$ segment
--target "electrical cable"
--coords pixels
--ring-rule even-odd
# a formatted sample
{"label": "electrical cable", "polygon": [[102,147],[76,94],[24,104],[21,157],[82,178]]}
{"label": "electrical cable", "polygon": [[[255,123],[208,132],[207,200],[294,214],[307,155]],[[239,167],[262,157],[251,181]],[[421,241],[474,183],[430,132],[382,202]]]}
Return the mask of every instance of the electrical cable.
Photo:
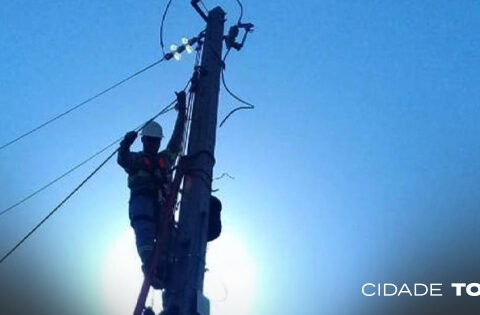
{"label": "electrical cable", "polygon": [[164,48],[163,33],[163,29],[166,16],[170,6],[172,2],[172,0],[169,0],[167,4],[163,13],[161,22],[160,31],[160,43],[163,55],[167,54],[166,53]]}
{"label": "electrical cable", "polygon": [[[242,99],[231,91],[227,84],[225,80],[224,67],[222,67],[221,74],[221,76],[222,84],[227,92],[235,99],[244,104],[246,105],[237,107],[229,112],[221,122],[218,127],[222,127],[223,125],[230,117],[232,115],[237,111],[244,109],[255,109],[254,105]],[[222,60],[223,64],[225,64],[225,61],[230,51],[230,49],[228,49],[224,56]]]}
{"label": "electrical cable", "polygon": [[225,72],[225,63],[226,59],[228,56],[231,49],[231,48],[227,49],[227,50],[223,58],[220,58],[213,48],[209,45],[207,45],[209,48],[214,54],[214,55],[218,60],[220,64],[221,68],[221,79],[223,87],[224,87],[228,94],[232,96],[233,98],[242,103],[246,105],[237,107],[232,110],[224,117],[218,127],[222,127],[223,125],[230,117],[233,114],[237,111],[245,109],[255,109],[254,105],[244,100],[231,91],[226,82],[225,77],[224,70]]}
{"label": "electrical cable", "polygon": [[209,10],[208,8],[202,0],[200,0],[200,3],[202,6],[207,12],[208,14]]}
{"label": "electrical cable", "polygon": [[[54,184],[59,181],[90,161],[104,152],[111,147],[120,142],[123,138],[123,136],[109,144],[86,159],[71,168],[64,173],[25,197],[14,204],[1,211],[0,212],[0,216],[1,216],[17,207]],[[161,112],[161,115],[169,111],[174,109],[172,106],[175,101],[166,106]],[[137,130],[140,126],[134,129]]]}
{"label": "electrical cable", "polygon": [[71,107],[67,110],[57,115],[46,121],[26,132],[15,138],[0,146],[0,151],[7,147],[11,145],[25,137],[37,131],[81,107],[101,96],[135,77],[159,64],[166,59],[163,56],[162,58],[152,63],[130,75],[98,93],[75,105]]}
{"label": "electrical cable", "polygon": [[74,190],[70,193],[45,217],[31,230],[9,251],[0,259],[0,264],[4,262],[10,255],[30,237],[38,228],[42,225],[69,199],[94,175],[118,152],[118,149],[114,150],[100,165],[96,167],[94,171],[87,176]]}
{"label": "electrical cable", "polygon": [[184,133],[183,138],[183,146],[182,155],[186,155],[187,150],[188,146],[189,136],[190,133],[191,119],[193,104],[193,94],[191,91],[188,96],[187,106],[186,113],[186,119],[185,124],[186,124]]}
{"label": "electrical cable", "polygon": [[238,20],[238,24],[242,23],[241,22],[242,17],[243,19],[243,6],[240,0],[236,0],[236,1],[238,4],[240,8],[240,15]]}
{"label": "electrical cable", "polygon": [[67,176],[99,155],[104,152],[108,149],[122,140],[122,138],[120,138],[95,153],[83,161],[74,166],[64,173],[43,186],[27,196],[10,206],[0,212],[0,216],[1,216],[15,208],[33,197],[54,184],[60,180]]}
{"label": "electrical cable", "polygon": [[[183,150],[182,154],[185,155],[187,150],[190,132],[191,122],[192,122],[193,104],[195,92],[191,90],[197,88],[192,86],[192,87],[188,97],[187,109],[186,126],[184,134],[183,144]],[[198,82],[200,75],[200,71],[199,67],[201,54],[201,46],[196,53],[194,65],[194,73],[190,82],[194,81]]]}
{"label": "electrical cable", "polygon": [[[32,229],[11,249],[0,259],[0,264],[4,262],[12,253],[28,239],[31,235],[53,215],[56,211],[62,207],[65,202],[69,199],[89,180],[115,155],[118,152],[119,148],[117,148],[104,160],[78,185],[76,186],[74,190],[67,195],[55,208],[51,211]],[[171,110],[171,106],[177,101],[175,100],[162,109],[162,110],[139,127],[135,130],[137,131],[143,128],[147,124],[151,121],[163,114]]]}

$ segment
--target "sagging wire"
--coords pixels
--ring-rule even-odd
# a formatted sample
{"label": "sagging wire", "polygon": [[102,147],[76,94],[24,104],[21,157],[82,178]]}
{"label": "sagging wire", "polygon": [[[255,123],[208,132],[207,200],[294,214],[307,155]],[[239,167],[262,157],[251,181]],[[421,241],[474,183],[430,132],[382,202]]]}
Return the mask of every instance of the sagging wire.
{"label": "sagging wire", "polygon": [[[240,15],[237,24],[230,27],[228,34],[224,38],[226,44],[227,50],[224,56],[221,61],[221,78],[222,84],[226,91],[235,99],[244,105],[235,108],[226,115],[219,125],[221,128],[225,122],[237,111],[245,109],[255,109],[254,105],[244,100],[231,91],[226,82],[225,77],[225,62],[232,48],[238,51],[242,49],[249,33],[253,32],[254,25],[251,23],[242,23],[243,13],[243,6],[240,0],[236,0],[240,8]],[[242,38],[241,42],[237,42],[236,39],[239,34],[241,28],[244,30],[243,38]]]}
{"label": "sagging wire", "polygon": [[[1,216],[14,209],[43,191],[54,184],[67,176],[72,173],[76,170],[95,158],[116,144],[120,142],[123,138],[123,136],[116,140],[106,146],[84,160],[74,166],[62,174],[30,194],[8,207],[0,211],[0,216]],[[173,100],[148,122],[155,119],[159,116],[164,114],[176,108],[174,106],[177,100]],[[184,92],[193,81],[190,79],[186,84],[183,89]],[[134,130],[139,130],[144,124],[136,127]],[[197,55],[195,63],[198,64],[199,57]]]}
{"label": "sagging wire", "polygon": [[163,37],[163,30],[164,24],[166,17],[168,11],[172,2],[172,0],[169,0],[164,10],[162,17],[160,29],[160,43],[163,55],[167,54],[165,52]]}
{"label": "sagging wire", "polygon": [[0,146],[0,151],[20,140],[41,129],[87,104],[99,97],[107,93],[123,84],[128,81],[150,69],[154,67],[164,61],[172,59],[176,54],[180,54],[186,50],[186,46],[195,44],[201,41],[205,34],[203,30],[199,35],[188,40],[186,44],[180,46],[174,51],[164,54],[163,57],[139,70],[114,84],[92,96],[77,104],[73,106],[61,113],[55,116],[35,127],[31,129],[17,137],[7,142]]}
{"label": "sagging wire", "polygon": [[[119,148],[117,148],[90,173],[82,182],[78,185],[52,210],[33,228],[29,232],[11,249],[0,259],[0,264],[2,263],[18,248],[41,226],[57,211],[83,186],[118,152]],[[172,109],[171,107],[175,104],[176,100],[165,106],[161,111],[152,117],[140,126],[135,129],[135,131],[139,131],[147,124],[160,116],[164,114]]]}
{"label": "sagging wire", "polygon": [[71,107],[65,111],[53,117],[48,120],[16,137],[0,146],[0,151],[20,140],[41,129],[61,118],[78,109],[119,86],[128,81],[148,70],[159,64],[165,60],[167,60],[165,56],[160,59],[150,64],[130,75],[114,84],[92,96],[81,102]]}
{"label": "sagging wire", "polygon": [[240,24],[243,17],[243,6],[240,0],[236,0],[236,1],[238,4],[240,8],[240,15],[238,20],[238,24]]}
{"label": "sagging wire", "polygon": [[[95,158],[116,144],[120,142],[123,138],[122,136],[101,149],[90,156],[84,160],[74,166],[62,174],[46,184],[12,205],[0,211],[0,216],[1,216],[14,209],[43,191],[54,184],[67,176],[72,173],[76,170]],[[173,104],[176,102],[174,101],[169,104],[169,106],[161,113],[164,114],[174,109]],[[136,129],[141,128],[138,126]]]}
{"label": "sagging wire", "polygon": [[[235,99],[243,104],[245,104],[245,106],[239,106],[230,111],[222,120],[220,124],[219,123],[219,127],[222,127],[225,122],[229,119],[231,115],[240,110],[244,110],[253,109],[255,108],[254,105],[244,100],[232,92],[226,83],[224,71],[225,71],[225,67],[222,67],[221,74],[221,78],[222,84],[225,89],[229,95],[230,95]],[[222,63],[225,64],[225,61],[228,56],[230,49],[228,49],[225,54],[224,59],[223,57]]]}
{"label": "sagging wire", "polygon": [[73,172],[93,159],[121,141],[123,137],[116,140],[95,153],[86,159],[74,166],[64,173],[38,189],[17,202],[8,207],[0,212],[0,216],[1,216],[14,209],[35,196]]}
{"label": "sagging wire", "polygon": [[89,180],[117,153],[118,149],[114,150],[102,163],[95,168],[93,172],[92,172],[70,193],[46,216],[31,230],[11,249],[0,259],[0,264],[4,262],[11,254],[29,238],[32,234],[52,216],[56,211],[62,207],[65,202],[69,199]]}

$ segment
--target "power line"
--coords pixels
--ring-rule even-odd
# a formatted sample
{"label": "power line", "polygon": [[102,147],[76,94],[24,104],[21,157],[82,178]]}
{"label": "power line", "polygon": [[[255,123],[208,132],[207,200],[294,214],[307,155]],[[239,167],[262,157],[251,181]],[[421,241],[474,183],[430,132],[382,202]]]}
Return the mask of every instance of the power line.
{"label": "power line", "polygon": [[[220,64],[221,68],[221,81],[223,86],[229,95],[230,95],[235,99],[245,105],[246,106],[240,106],[235,108],[228,113],[224,118],[219,125],[219,127],[222,127],[223,125],[230,117],[233,114],[237,111],[247,109],[255,109],[254,105],[244,100],[231,91],[226,82],[225,77],[225,62],[232,48],[228,48],[222,59],[218,54],[213,53],[215,54],[214,55]],[[212,52],[214,52],[213,48],[208,45],[207,45]]]}
{"label": "power line", "polygon": [[[118,152],[119,148],[117,148],[102,162],[78,185],[77,185],[73,191],[68,194],[68,195],[33,228],[10,250],[0,259],[0,264],[4,262],[12,253],[28,239],[31,235],[53,215],[56,211],[62,207],[65,202],[69,199],[89,180],[115,155]],[[140,130],[147,124],[161,115],[171,110],[172,105],[177,101],[175,100],[166,106],[158,113],[136,129],[136,131]]]}
{"label": "power line", "polygon": [[[222,66],[221,77],[222,84],[227,92],[235,99],[244,104],[246,105],[244,106],[240,106],[235,108],[229,112],[221,122],[218,127],[222,127],[223,125],[230,117],[232,115],[237,111],[245,109],[255,109],[254,105],[244,100],[231,91],[228,86],[225,80],[225,73],[224,75],[225,68],[223,67]],[[230,51],[230,49],[229,48],[226,52],[222,61],[222,64],[225,65],[225,61]]]}
{"label": "power line", "polygon": [[200,1],[200,3],[204,9],[208,12],[209,12],[209,10],[205,3],[201,0]]}
{"label": "power line", "polygon": [[73,106],[67,110],[55,116],[41,124],[28,131],[0,146],[0,151],[27,136],[37,131],[59,119],[99,97],[103,95],[126,82],[157,65],[167,58],[163,57],[162,58],[139,70],[125,78],[107,88],[96,94],[77,104]]}
{"label": "power line", "polygon": [[[123,137],[121,137],[100,150],[81,162],[71,168],[64,173],[38,189],[17,202],[6,208],[0,211],[0,216],[12,210],[18,206],[22,204],[49,187],[70,174],[96,157],[106,151],[106,150],[122,140]],[[159,116],[168,112],[174,109],[173,105],[177,102],[174,100],[167,105],[158,113],[145,123],[134,129],[137,130],[141,129],[145,124],[155,119]],[[191,83],[191,79],[187,81],[187,82],[183,89],[185,91]],[[196,58],[198,59],[198,55]]]}
{"label": "power line", "polygon": [[[110,148],[121,141],[124,137],[120,137],[120,138],[109,144],[86,159],[71,168],[64,173],[54,179],[48,183],[38,189],[12,205],[1,211],[0,212],[0,216],[1,216],[12,210],[35,196],[46,189],[73,172],[84,165]],[[163,114],[173,109],[173,107],[171,107],[175,101],[168,105],[159,113]],[[138,129],[139,127],[135,128]]]}
{"label": "power line", "polygon": [[[158,113],[154,116],[141,125],[136,128],[135,130],[138,131],[142,129],[145,125],[154,120],[160,116],[176,108],[173,105],[177,102],[176,99],[172,101],[167,105]],[[185,88],[185,90],[188,85],[188,82],[187,85]]]}
{"label": "power line", "polygon": [[236,0],[236,1],[238,4],[240,8],[240,15],[238,20],[238,24],[242,23],[241,22],[242,17],[243,19],[243,6],[240,0]]}
{"label": "power line", "polygon": [[70,198],[94,175],[118,152],[118,149],[116,149],[91,173],[69,194],[45,217],[25,236],[6,254],[0,259],[0,264],[4,262],[21,244],[25,241],[44,223]]}
{"label": "power line", "polygon": [[35,191],[14,204],[5,209],[0,212],[0,216],[12,210],[41,192],[57,182],[70,174],[96,157],[117,143],[121,141],[121,138],[120,138],[95,153],[83,161],[73,167],[61,175],[56,178]]}
{"label": "power line", "polygon": [[163,14],[162,17],[160,29],[160,43],[163,55],[167,54],[165,53],[163,37],[163,29],[166,16],[172,1],[173,0],[169,0],[169,1],[166,6]]}
{"label": "power line", "polygon": [[197,49],[195,58],[194,67],[194,72],[189,82],[191,83],[190,92],[188,96],[187,109],[187,115],[186,124],[183,141],[183,154],[186,154],[186,152],[188,145],[190,125],[192,120],[193,102],[195,91],[196,90],[201,71],[199,66],[200,62],[200,58],[202,50],[201,44]]}

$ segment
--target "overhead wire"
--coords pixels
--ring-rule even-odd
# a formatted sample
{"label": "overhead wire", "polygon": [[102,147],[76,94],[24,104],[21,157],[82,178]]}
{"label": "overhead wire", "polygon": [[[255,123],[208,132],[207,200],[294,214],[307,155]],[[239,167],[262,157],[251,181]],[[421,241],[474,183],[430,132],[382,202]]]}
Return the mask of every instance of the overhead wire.
{"label": "overhead wire", "polygon": [[[54,184],[70,174],[87,163],[95,158],[100,155],[108,149],[121,141],[123,137],[121,137],[93,154],[84,160],[74,166],[59,176],[54,179],[18,201],[6,208],[0,211],[0,216],[1,216],[14,209],[43,191]],[[176,102],[174,100],[167,109],[166,107],[166,112],[162,112],[162,114],[174,109],[171,105]],[[190,82],[189,80],[183,90],[186,90]]]}
{"label": "overhead wire", "polygon": [[203,10],[204,8],[207,12],[208,14],[209,10],[205,3],[201,0],[200,1],[201,6],[202,4]]}
{"label": "overhead wire", "polygon": [[165,20],[169,9],[172,2],[172,0],[169,0],[164,10],[162,17],[160,29],[160,43],[163,55],[165,55],[166,54],[164,46],[163,35],[163,29]]}
{"label": "overhead wire", "polygon": [[11,249],[0,259],[0,264],[4,262],[10,255],[30,237],[38,228],[42,225],[69,199],[91,178],[115,155],[119,151],[117,149],[111,153],[101,164],[96,167],[94,171],[89,174],[80,184],[76,186],[76,188],[65,197],[60,203],[31,230]]}
{"label": "overhead wire", "polygon": [[159,64],[165,60],[165,57],[162,58],[146,66],[116,83],[92,96],[77,104],[71,107],[65,111],[53,117],[37,126],[18,136],[0,146],[0,151],[29,135],[43,128],[57,120],[63,117],[76,110],[99,97],[105,94],[126,82]]}
{"label": "overhead wire", "polygon": [[244,100],[231,91],[226,82],[225,77],[225,69],[224,65],[227,58],[231,49],[229,48],[226,52],[222,60],[222,64],[223,66],[221,70],[221,79],[223,87],[224,87],[228,94],[241,103],[245,105],[246,106],[241,106],[237,107],[232,110],[224,117],[218,127],[222,127],[225,122],[236,112],[240,110],[244,110],[253,109],[255,108],[254,105]]}
{"label": "overhead wire", "polygon": [[[237,95],[231,91],[226,82],[225,77],[225,62],[230,52],[231,48],[230,46],[226,52],[224,56],[221,60],[221,78],[222,84],[228,94],[241,103],[245,106],[240,106],[235,108],[228,113],[222,120],[219,125],[221,128],[225,122],[236,112],[240,110],[255,109],[254,105],[244,100]],[[240,27],[242,18],[243,18],[244,10],[241,0],[236,0],[236,1],[240,8],[240,12],[237,24]]]}
{"label": "overhead wire", "polygon": [[[163,28],[165,19],[172,0],[169,0],[162,17],[160,33],[160,38],[162,49],[164,56],[160,59],[152,63],[94,95],[75,105],[15,138],[0,146],[0,150],[7,147],[63,117],[105,94],[126,82],[166,60],[165,55],[163,39]],[[16,250],[39,228],[57,211],[84,185],[118,152],[119,148],[117,148],[105,159],[82,181],[34,227],[13,247],[0,259],[0,265]],[[119,142],[122,139],[118,139],[61,175],[34,192],[8,208],[1,211],[0,216],[16,207],[57,182]],[[222,84],[230,95],[240,102],[246,105],[238,107],[231,111],[221,122],[220,128],[228,118],[235,112],[241,109],[254,109],[253,105],[243,100],[232,92],[228,87],[225,81],[224,74],[224,67],[222,67]],[[173,109],[172,106],[176,101],[175,99],[158,113],[135,130],[138,130],[161,115]],[[240,7],[240,16],[238,22],[239,24],[243,16],[243,4],[238,0],[236,0]],[[223,66],[230,49],[226,53],[223,59]],[[190,93],[189,102],[193,102],[192,93]],[[189,81],[185,87],[184,90],[188,87]],[[189,109],[189,115],[191,115],[191,109]]]}
{"label": "overhead wire", "polygon": [[95,153],[86,159],[74,166],[62,174],[43,186],[38,189],[17,202],[8,207],[0,212],[0,216],[1,216],[12,210],[46,189],[62,179],[90,161],[101,154],[114,145],[121,141],[122,138],[116,140],[100,150]]}
{"label": "overhead wire", "polygon": [[[184,144],[183,149],[183,155],[185,155],[187,150],[190,132],[191,122],[192,122],[193,106],[195,91],[190,91],[188,98],[187,111],[186,128],[185,128],[183,144]],[[200,74],[200,70],[198,67],[200,63],[201,54],[202,50],[202,46],[199,46],[196,51],[195,59],[194,64],[194,72],[191,80],[190,81],[194,80],[198,81]],[[191,90],[194,88],[192,86]]]}
{"label": "overhead wire", "polygon": [[[84,160],[74,166],[62,174],[46,184],[38,189],[17,202],[6,208],[0,211],[0,216],[1,216],[14,209],[43,191],[57,182],[64,178],[96,157],[100,155],[107,150],[116,144],[120,142],[123,138],[123,136],[116,140],[106,146],[93,154]],[[172,101],[167,107],[162,110],[162,114],[174,109],[172,106],[176,101]],[[139,127],[135,128],[136,131]]]}
{"label": "overhead wire", "polygon": [[[4,262],[16,249],[20,246],[43,224],[58,210],[87,182],[118,152],[119,148],[117,148],[90,173],[82,182],[78,185],[52,210],[33,228],[13,247],[0,259],[0,264]],[[176,101],[176,99],[163,108],[161,111],[148,120],[135,130],[137,131],[143,128],[147,124],[166,112],[170,111],[172,106]]]}
{"label": "overhead wire", "polygon": [[[14,209],[43,191],[54,184],[67,176],[76,170],[104,152],[111,147],[122,140],[122,137],[109,144],[84,160],[74,166],[68,170],[64,173],[54,179],[33,192],[10,206],[0,211],[0,216],[1,216]],[[136,128],[135,130],[139,130],[147,123],[155,119],[159,116],[169,111],[174,109],[173,105],[177,102],[174,100],[171,102],[158,113],[145,123]],[[191,78],[186,84],[183,89],[185,91],[191,83]],[[195,66],[198,64],[198,56],[196,56]]]}
{"label": "overhead wire", "polygon": [[243,17],[243,6],[240,0],[236,0],[236,1],[238,4],[240,8],[240,15],[238,20],[238,24],[240,24]]}

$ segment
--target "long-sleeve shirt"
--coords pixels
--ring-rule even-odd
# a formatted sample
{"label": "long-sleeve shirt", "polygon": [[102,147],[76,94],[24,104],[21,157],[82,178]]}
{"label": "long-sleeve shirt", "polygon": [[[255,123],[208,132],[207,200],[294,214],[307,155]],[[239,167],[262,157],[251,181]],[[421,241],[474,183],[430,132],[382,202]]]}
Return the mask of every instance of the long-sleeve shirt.
{"label": "long-sleeve shirt", "polygon": [[145,152],[130,152],[130,146],[125,141],[121,141],[116,162],[128,173],[128,185],[132,193],[157,193],[159,189],[162,190],[171,183],[170,168],[174,165],[177,158],[182,149],[182,143],[186,117],[185,112],[179,112],[176,120],[175,127],[166,149],[156,154],[149,154]]}

